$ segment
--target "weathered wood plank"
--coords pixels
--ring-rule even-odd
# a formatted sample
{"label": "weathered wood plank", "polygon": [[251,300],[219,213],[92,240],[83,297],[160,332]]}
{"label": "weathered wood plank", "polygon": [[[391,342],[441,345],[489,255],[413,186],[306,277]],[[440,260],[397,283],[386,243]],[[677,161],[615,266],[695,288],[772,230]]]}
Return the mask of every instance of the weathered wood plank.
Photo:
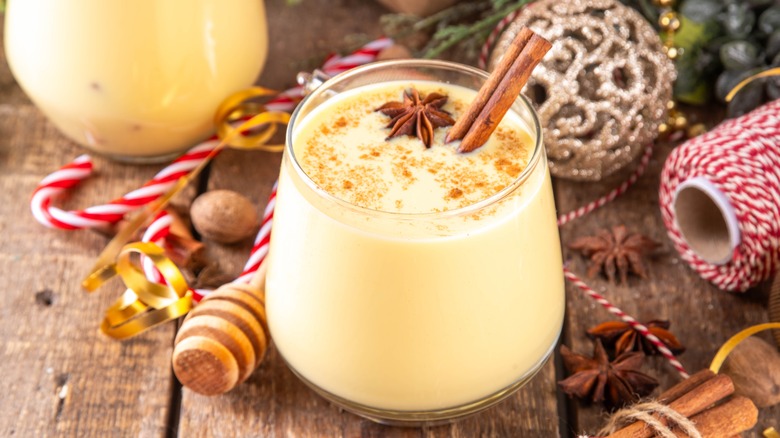
{"label": "weathered wood plank", "polygon": [[[665,159],[674,147],[670,144],[662,144],[657,147],[647,172],[629,192],[606,206],[563,227],[561,235],[564,245],[577,237],[594,234],[600,228],[624,224],[632,231],[644,233],[663,245],[648,264],[649,280],[643,280],[631,276],[627,287],[610,285],[604,278],[585,279],[588,284],[623,310],[641,321],[656,319],[669,319],[672,323],[671,329],[688,348],[679,358],[690,373],[709,366],[710,360],[722,343],[738,331],[750,325],[767,321],[766,295],[759,289],[745,294],[735,294],[721,291],[699,277],[679,256],[667,236],[658,205],[659,176]],[[568,283],[567,288],[567,305],[570,345],[575,351],[591,355],[592,343],[585,335],[585,330],[601,322],[615,318],[599,305]],[[559,213],[568,212],[607,192],[626,178],[626,171],[598,183],[577,183],[560,180],[555,181],[556,196]],[[576,408],[572,432],[595,433],[605,421],[599,410],[574,401]],[[667,388],[679,380],[677,372],[658,356],[646,361],[646,372],[661,380],[661,388]],[[565,257],[573,271],[584,278],[588,265],[582,256],[565,248]],[[779,426],[780,407],[762,410],[759,425],[755,430],[760,431],[769,426]]]}
{"label": "weathered wood plank", "polygon": [[[111,341],[100,333],[98,327],[104,311],[124,289],[117,281],[90,295],[79,287],[107,238],[88,231],[67,232],[46,229],[34,221],[29,211],[29,198],[37,182],[45,175],[84,151],[63,138],[32,105],[20,102],[0,105],[0,187],[5,201],[0,204],[0,231],[3,235],[0,251],[0,276],[4,281],[0,296],[5,304],[0,307],[0,354],[8,365],[0,382],[0,408],[4,413],[0,419],[0,436],[105,436],[119,431],[122,435],[165,436],[172,380],[169,361],[174,328],[169,325],[127,342]],[[139,185],[154,173],[152,167],[133,167],[110,163],[97,158],[98,176],[84,183],[66,202],[66,206],[81,207],[107,200]]]}
{"label": "weathered wood plank", "polygon": [[[555,365],[550,361],[531,383],[501,405],[452,425],[424,428],[396,428],[378,425],[337,409],[310,391],[288,370],[272,347],[264,364],[243,386],[221,397],[207,398],[183,389],[179,424],[168,424],[175,387],[169,364],[174,327],[171,323],[125,343],[110,341],[96,330],[103,311],[122,290],[117,281],[92,296],[81,291],[78,284],[107,239],[92,233],[45,230],[31,219],[26,202],[36,183],[47,173],[84,151],[62,137],[31,104],[14,82],[5,63],[0,63],[0,189],[7,195],[0,207],[0,231],[3,235],[0,251],[0,278],[5,279],[0,310],[0,352],[11,365],[0,382],[1,403],[0,434],[24,436],[97,436],[113,434],[159,437],[175,431],[184,436],[389,436],[393,437],[488,436],[553,436],[594,431],[604,422],[599,410],[574,401],[569,419],[556,406]],[[692,371],[706,366],[719,345],[740,328],[766,320],[766,292],[760,289],[740,296],[719,291],[701,279],[680,260],[665,235],[657,205],[658,173],[672,146],[664,144],[654,158],[649,172],[630,193],[590,216],[566,226],[561,233],[565,243],[600,227],[623,223],[664,243],[650,267],[650,281],[632,279],[628,287],[611,286],[601,279],[591,279],[590,284],[638,319],[671,318],[674,332],[689,346],[681,360]],[[384,11],[373,2],[346,0],[287,6],[283,0],[267,1],[271,43],[269,61],[259,83],[280,90],[292,85],[295,72],[316,67],[326,53],[345,46],[345,38],[378,36],[378,16]],[[279,155],[258,152],[225,151],[212,166],[208,188],[230,188],[251,197],[261,211],[279,167]],[[117,197],[152,176],[161,166],[126,166],[95,158],[99,176],[85,183],[66,201],[66,206],[83,206]],[[611,316],[573,287],[568,286],[568,343],[577,351],[590,353],[590,342],[583,334],[587,328]],[[568,211],[604,193],[622,178],[618,176],[597,184],[555,183],[559,211]],[[249,241],[231,247],[209,243],[209,254],[227,277],[239,273],[250,247]],[[667,387],[677,380],[673,370],[655,357],[646,368]],[[759,424],[752,436],[770,425],[780,429],[780,407],[762,410]],[[583,273],[586,265],[579,256],[566,251],[574,272]],[[186,208],[194,189],[177,201]]]}

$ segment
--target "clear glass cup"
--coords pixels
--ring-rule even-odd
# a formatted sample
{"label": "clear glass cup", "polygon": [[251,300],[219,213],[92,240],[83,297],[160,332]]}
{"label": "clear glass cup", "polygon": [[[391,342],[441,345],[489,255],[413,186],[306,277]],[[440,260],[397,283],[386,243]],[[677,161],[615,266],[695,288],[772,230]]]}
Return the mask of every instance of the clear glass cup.
{"label": "clear glass cup", "polygon": [[538,116],[524,97],[518,97],[510,111],[516,113],[533,140],[533,153],[525,170],[504,190],[471,206],[439,213],[411,214],[378,211],[352,205],[319,188],[303,171],[293,151],[297,133],[308,114],[342,92],[385,81],[422,78],[478,89],[487,77],[485,72],[463,65],[439,61],[407,60],[370,64],[333,77],[316,89],[298,107],[289,123],[275,209],[266,288],[268,323],[277,349],[293,371],[316,392],[345,409],[379,422],[408,425],[445,422],[483,409],[507,397],[526,382],[542,367],[557,342],[563,321],[564,289],[561,252],[550,179]]}
{"label": "clear glass cup", "polygon": [[36,105],[67,137],[91,150],[118,160],[147,162],[165,160],[206,138],[214,131],[213,116],[218,104],[229,95],[254,83],[261,71],[267,54],[267,27],[263,0],[137,0],[133,1],[97,0],[7,0],[5,16],[5,51],[12,73],[22,88]]}

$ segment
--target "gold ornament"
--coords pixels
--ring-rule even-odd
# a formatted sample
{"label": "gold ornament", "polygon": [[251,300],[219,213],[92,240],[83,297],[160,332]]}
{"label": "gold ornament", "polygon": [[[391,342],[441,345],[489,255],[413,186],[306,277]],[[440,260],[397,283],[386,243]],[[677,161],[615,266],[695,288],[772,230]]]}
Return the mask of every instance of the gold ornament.
{"label": "gold ornament", "polygon": [[672,84],[676,77],[673,64],[663,52],[663,46],[656,32],[637,12],[613,0],[589,0],[574,2],[555,0],[540,0],[524,10],[504,31],[490,57],[489,70],[495,66],[521,27],[526,25],[554,43],[553,48],[534,71],[524,92],[536,103],[542,123],[552,175],[569,179],[597,181],[637,159],[647,143],[655,139],[660,125],[666,121],[666,104],[672,97]]}

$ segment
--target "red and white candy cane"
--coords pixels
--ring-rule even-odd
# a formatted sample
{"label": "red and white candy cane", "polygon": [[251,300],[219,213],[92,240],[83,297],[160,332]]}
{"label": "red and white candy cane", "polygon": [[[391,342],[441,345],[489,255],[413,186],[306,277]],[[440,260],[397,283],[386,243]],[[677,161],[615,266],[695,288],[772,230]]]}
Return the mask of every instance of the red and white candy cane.
{"label": "red and white candy cane", "polygon": [[[276,195],[277,188],[277,184],[274,184],[264,211],[262,223],[256,237],[248,259],[241,274],[232,283],[250,283],[253,275],[258,269],[268,254]],[[204,289],[193,289],[193,300],[197,302],[213,291]]]}
{"label": "red and white candy cane", "polygon": [[[165,211],[161,211],[155,218],[144,233],[141,240],[144,242],[150,242],[162,247],[165,245],[164,240],[170,233],[170,228],[173,221],[172,216]],[[158,283],[165,284],[165,279],[150,259],[146,257],[142,257],[142,266],[147,279],[153,282]]]}
{"label": "red and white candy cane", "polygon": [[178,180],[200,164],[218,144],[218,140],[209,140],[194,147],[159,172],[149,181],[141,187],[105,204],[89,207],[83,210],[75,210],[67,211],[51,205],[52,199],[63,193],[91,175],[93,170],[91,157],[83,155],[44,178],[33,193],[31,201],[31,210],[37,221],[48,227],[69,230],[106,227],[121,220],[128,213],[142,207],[160,197],[173,187]]}
{"label": "red and white candy cane", "polygon": [[[121,220],[127,213],[142,207],[163,195],[182,177],[201,163],[218,144],[218,140],[213,138],[192,148],[156,175],[142,187],[106,204],[89,207],[83,210],[66,211],[52,205],[52,199],[64,193],[92,174],[93,166],[91,159],[88,155],[83,155],[44,178],[34,192],[31,201],[31,210],[36,220],[47,227],[69,230],[106,227]],[[346,57],[330,56],[323,65],[323,70],[326,74],[334,75],[374,60],[380,51],[394,43],[390,38],[382,38],[371,42]],[[303,89],[299,86],[285,91],[266,104],[268,110],[292,111],[303,95]]]}
{"label": "red and white candy cane", "polygon": [[270,241],[270,236],[273,219],[277,188],[277,182],[273,187],[264,211],[262,223],[255,240],[249,257],[240,276],[233,282],[240,283],[250,283],[252,276],[262,263],[268,253]]}
{"label": "red and white candy cane", "polygon": [[[393,44],[393,40],[389,38],[380,38],[369,43],[347,56],[330,55],[325,61],[321,69],[327,75],[332,76],[373,61],[375,60],[379,52]],[[297,86],[284,91],[265,105],[267,109],[271,110],[286,111],[291,112],[302,98],[304,94],[304,90],[302,86]]]}

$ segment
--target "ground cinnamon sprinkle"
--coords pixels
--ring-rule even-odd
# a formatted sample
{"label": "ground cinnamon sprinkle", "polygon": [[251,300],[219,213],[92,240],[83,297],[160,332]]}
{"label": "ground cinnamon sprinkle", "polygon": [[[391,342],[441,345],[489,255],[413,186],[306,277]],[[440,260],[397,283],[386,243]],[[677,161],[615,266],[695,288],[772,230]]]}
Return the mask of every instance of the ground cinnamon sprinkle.
{"label": "ground cinnamon sprinkle", "polygon": [[457,199],[463,196],[463,191],[457,188],[453,188],[448,192],[447,197],[449,199]]}
{"label": "ground cinnamon sprinkle", "polygon": [[518,177],[524,168],[511,161],[504,158],[501,158],[495,162],[495,167],[499,172],[503,172],[513,178]]}
{"label": "ground cinnamon sprinkle", "polygon": [[[304,147],[295,149],[297,160],[313,182],[333,195],[358,206],[377,210],[426,213],[462,208],[489,197],[511,184],[523,171],[527,165],[533,145],[527,133],[499,126],[487,145],[469,154],[455,153],[457,145],[442,143],[447,128],[439,128],[434,131],[433,147],[426,150],[418,138],[403,136],[386,141],[388,117],[374,112],[375,108],[388,101],[397,101],[408,85],[400,84],[394,89],[376,89],[364,91],[358,96],[339,102],[328,114],[317,118],[317,127],[302,137]],[[456,117],[468,106],[463,102],[453,98],[443,107]],[[428,197],[438,192],[441,200],[437,205],[419,204],[419,196]],[[414,84],[423,93],[438,92],[446,95],[449,90],[441,87],[424,87]]]}

